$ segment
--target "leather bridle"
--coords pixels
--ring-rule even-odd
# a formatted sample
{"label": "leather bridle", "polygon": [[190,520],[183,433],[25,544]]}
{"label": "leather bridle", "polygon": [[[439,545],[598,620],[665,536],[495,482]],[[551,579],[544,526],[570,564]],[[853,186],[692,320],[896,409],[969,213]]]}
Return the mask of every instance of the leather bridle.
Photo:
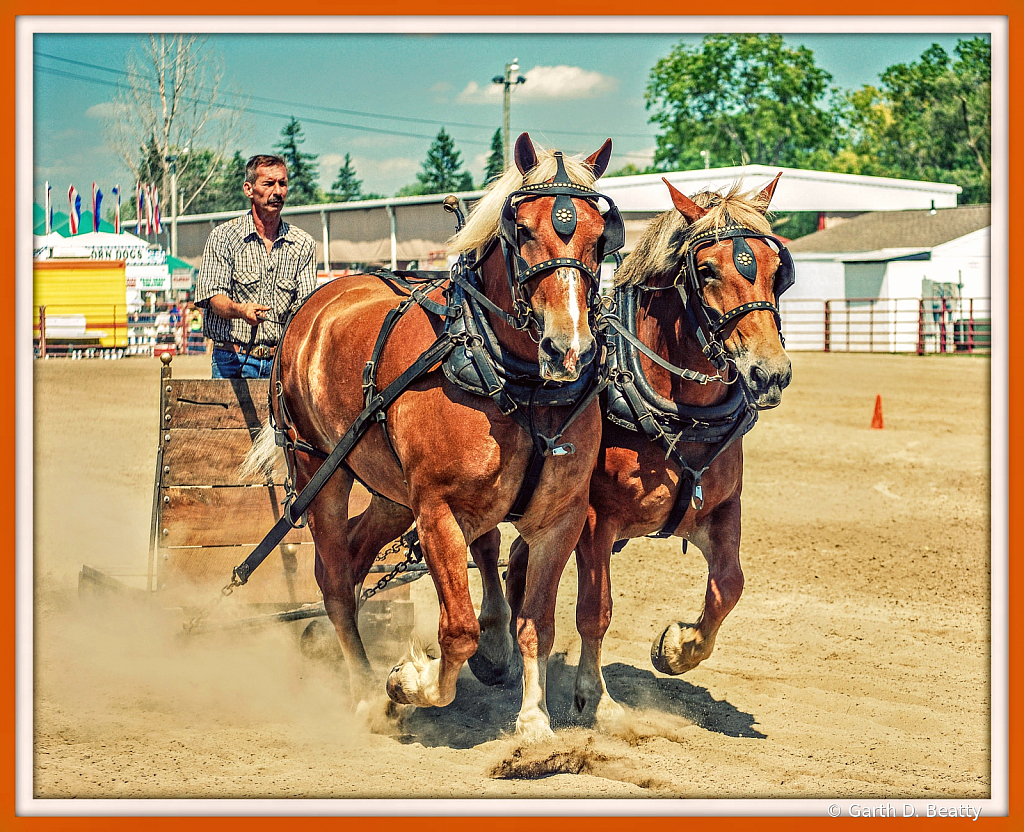
{"label": "leather bridle", "polygon": [[562,152],[555,151],[557,169],[554,177],[546,182],[522,186],[507,196],[502,209],[497,238],[502,248],[513,304],[514,314],[505,318],[514,328],[525,329],[532,323],[538,331],[542,328],[532,309],[527,283],[535,277],[547,271],[565,267],[577,269],[588,278],[588,307],[592,312],[600,305],[600,278],[598,273],[581,260],[570,257],[555,257],[530,266],[522,256],[517,224],[518,209],[527,202],[546,197],[555,197],[551,215],[552,227],[563,242],[568,243],[576,231],[577,213],[573,198],[584,199],[596,207],[600,199],[608,205],[603,215],[605,227],[595,247],[595,263],[598,270],[605,257],[617,253],[625,243],[624,226],[621,215],[611,199],[591,188],[571,182],[565,170]]}
{"label": "leather bridle", "polygon": [[[678,290],[703,353],[719,372],[724,372],[728,363],[721,333],[730,323],[753,311],[764,310],[772,313],[783,345],[781,315],[777,305],[782,294],[794,284],[794,267],[792,258],[782,241],[776,237],[733,223],[730,218],[726,227],[713,229],[689,238],[683,266],[671,286]],[[760,300],[743,304],[721,313],[708,304],[704,296],[699,274],[697,255],[699,251],[724,239],[732,239],[733,261],[738,272],[752,284],[757,280],[757,261],[747,241],[751,239],[762,240],[771,246],[781,259],[776,271],[773,290],[775,303]],[[658,291],[653,288],[645,287],[646,291]]]}

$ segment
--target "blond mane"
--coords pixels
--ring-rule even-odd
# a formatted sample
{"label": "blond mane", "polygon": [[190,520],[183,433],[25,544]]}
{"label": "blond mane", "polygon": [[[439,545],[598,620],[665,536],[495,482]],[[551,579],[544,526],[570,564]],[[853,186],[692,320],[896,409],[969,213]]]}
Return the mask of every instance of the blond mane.
{"label": "blond mane", "polygon": [[[448,255],[476,252],[497,236],[499,227],[502,208],[508,196],[524,185],[541,183],[553,177],[557,168],[553,151],[534,145],[539,163],[524,177],[514,164],[489,185],[485,194],[474,206],[470,212],[464,227],[448,241]],[[593,188],[596,180],[592,169],[579,157],[563,156],[565,170],[573,183]]]}
{"label": "blond mane", "polygon": [[709,209],[707,214],[691,225],[674,207],[653,220],[616,274],[615,286],[626,286],[644,283],[671,273],[673,277],[679,269],[691,238],[735,223],[759,233],[772,234],[771,225],[763,212],[766,206],[758,190],[741,192],[740,183],[736,181],[725,195],[711,191],[702,191],[690,197],[698,206]]}

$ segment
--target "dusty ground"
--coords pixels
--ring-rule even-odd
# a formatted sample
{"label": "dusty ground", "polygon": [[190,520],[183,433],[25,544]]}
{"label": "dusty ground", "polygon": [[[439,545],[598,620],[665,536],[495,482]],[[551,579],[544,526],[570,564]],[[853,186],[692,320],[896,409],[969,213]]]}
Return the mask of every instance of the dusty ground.
{"label": "dusty ground", "polygon": [[[778,411],[767,413],[746,441],[743,554],[747,588],[721,631],[712,658],[681,678],[662,677],[649,664],[650,643],[671,620],[694,620],[703,596],[706,572],[699,552],[681,553],[678,541],[633,541],[614,561],[615,612],[604,653],[611,694],[630,709],[630,723],[612,735],[574,724],[569,704],[578,648],[572,619],[576,585],[571,561],[562,584],[549,701],[558,735],[546,745],[521,749],[512,735],[519,691],[484,688],[465,668],[455,703],[442,710],[416,712],[401,727],[373,734],[351,714],[339,668],[305,659],[297,648],[297,630],[287,625],[245,636],[183,640],[161,617],[108,606],[100,617],[89,613],[77,599],[77,573],[82,565],[143,564],[148,540],[156,436],[158,363],[152,359],[35,362],[35,796],[39,798],[305,797],[809,798],[982,798],[989,795],[989,362],[983,358],[795,354],[793,383]],[[419,628],[428,640],[436,629],[436,603],[428,579],[413,584]],[[206,358],[174,360],[175,377],[209,377]],[[868,429],[877,393],[883,396],[885,430]]]}

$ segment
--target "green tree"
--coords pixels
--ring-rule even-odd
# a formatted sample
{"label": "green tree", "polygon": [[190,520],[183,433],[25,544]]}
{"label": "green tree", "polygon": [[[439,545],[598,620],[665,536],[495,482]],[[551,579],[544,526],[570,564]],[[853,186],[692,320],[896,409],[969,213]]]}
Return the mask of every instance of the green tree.
{"label": "green tree", "polygon": [[340,166],[335,180],[332,184],[328,197],[334,201],[340,202],[353,201],[363,199],[361,189],[362,181],[356,178],[356,172],[351,160],[350,154],[346,153],[344,160],[344,164]]}
{"label": "green tree", "polygon": [[844,115],[850,133],[844,157],[857,167],[853,172],[956,183],[964,189],[961,202],[988,202],[991,190],[991,47],[983,38],[958,41],[953,60],[937,43],[929,47],[917,62],[891,65],[882,75],[880,88],[864,87],[846,96]]}
{"label": "green tree", "polygon": [[305,141],[300,122],[293,116],[281,131],[282,141],[275,145],[275,149],[279,149],[287,164],[289,184],[288,202],[293,205],[308,205],[322,201],[323,194],[318,184],[318,178],[315,166],[318,156],[300,150]]}
{"label": "green tree", "polygon": [[807,47],[788,48],[779,34],[717,34],[706,36],[697,48],[679,44],[653,67],[645,95],[648,109],[653,111],[650,121],[660,126],[653,166],[656,170],[690,169],[702,166],[700,150],[707,150],[722,165],[758,164],[804,166],[813,158],[830,158],[838,147],[835,114],[827,99],[831,75],[815,65],[813,54]]}
{"label": "green tree", "polygon": [[486,164],[484,176],[484,184],[486,185],[503,174],[505,169],[504,160],[504,145],[503,141],[502,130],[498,128],[492,138],[490,152]]}
{"label": "green tree", "polygon": [[417,183],[411,187],[417,189],[417,194],[430,194],[472,190],[473,186],[470,174],[462,170],[461,153],[455,149],[454,141],[442,127],[437,136],[429,147],[426,160],[422,163],[422,171],[417,174]]}
{"label": "green tree", "polygon": [[207,189],[210,193],[206,201],[198,205],[194,204],[192,213],[244,210],[248,208],[250,203],[241,190],[245,175],[246,160],[237,149],[232,156],[219,165]]}
{"label": "green tree", "polygon": [[627,163],[617,170],[606,173],[605,177],[631,176],[645,173],[646,171],[638,166],[634,163]]}

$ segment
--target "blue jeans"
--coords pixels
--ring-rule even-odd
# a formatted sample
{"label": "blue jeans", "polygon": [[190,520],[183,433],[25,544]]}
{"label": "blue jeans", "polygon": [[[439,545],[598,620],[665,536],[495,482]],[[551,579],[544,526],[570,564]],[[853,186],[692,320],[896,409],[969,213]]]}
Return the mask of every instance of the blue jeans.
{"label": "blue jeans", "polygon": [[246,357],[244,353],[238,355],[233,351],[218,349],[212,349],[212,378],[270,378],[273,358],[258,359],[253,356]]}

